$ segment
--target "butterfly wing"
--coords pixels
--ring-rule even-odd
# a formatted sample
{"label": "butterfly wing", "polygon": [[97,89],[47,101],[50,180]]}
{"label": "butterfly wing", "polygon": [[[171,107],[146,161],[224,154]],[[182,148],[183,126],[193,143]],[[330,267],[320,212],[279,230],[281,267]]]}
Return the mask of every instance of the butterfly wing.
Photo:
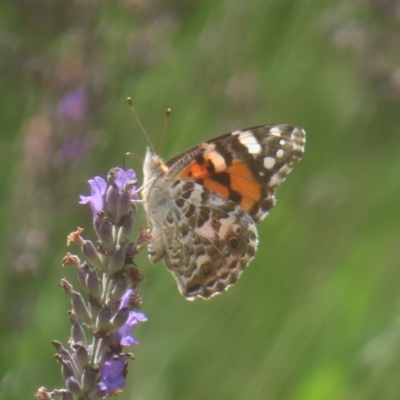
{"label": "butterfly wing", "polygon": [[169,161],[166,165],[168,169],[164,179],[168,182],[168,195],[169,201],[168,212],[163,221],[159,220],[154,229],[162,240],[163,256],[169,269],[177,281],[181,292],[190,300],[199,297],[207,299],[223,291],[237,281],[238,277],[254,256],[257,246],[257,232],[255,224],[266,216],[275,203],[274,193],[291,169],[294,162],[299,161],[304,151],[305,133],[302,129],[288,125],[263,125],[227,134],[195,147]]}
{"label": "butterfly wing", "polygon": [[191,300],[198,296],[207,299],[223,291],[237,281],[241,273],[254,256],[257,246],[257,232],[254,222],[241,206],[213,192],[202,185],[191,181],[180,180],[178,184],[173,188],[173,195],[176,207],[172,207],[164,222],[163,237],[165,249],[164,258],[167,266],[174,276],[182,294]]}
{"label": "butterfly wing", "polygon": [[174,175],[174,179],[192,180],[212,191],[240,205],[257,222],[263,219],[275,203],[274,193],[291,170],[294,163],[300,160],[304,151],[305,141],[305,133],[302,129],[289,125],[263,125],[229,133],[196,147],[169,161],[167,165],[170,169],[170,175]]}

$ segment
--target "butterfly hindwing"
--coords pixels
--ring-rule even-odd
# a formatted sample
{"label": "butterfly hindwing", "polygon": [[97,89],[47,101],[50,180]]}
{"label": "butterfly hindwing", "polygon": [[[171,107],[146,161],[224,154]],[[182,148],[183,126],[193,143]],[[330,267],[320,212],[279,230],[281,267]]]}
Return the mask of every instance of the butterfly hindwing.
{"label": "butterfly hindwing", "polygon": [[254,223],[249,215],[237,204],[220,196],[197,183],[182,181],[172,189],[176,207],[172,209],[165,221],[166,225],[163,231],[165,247],[165,253],[164,257],[167,265],[177,281],[181,292],[189,299],[197,297],[208,298],[223,291],[228,287],[236,282],[241,272],[254,256],[257,246],[257,232]]}

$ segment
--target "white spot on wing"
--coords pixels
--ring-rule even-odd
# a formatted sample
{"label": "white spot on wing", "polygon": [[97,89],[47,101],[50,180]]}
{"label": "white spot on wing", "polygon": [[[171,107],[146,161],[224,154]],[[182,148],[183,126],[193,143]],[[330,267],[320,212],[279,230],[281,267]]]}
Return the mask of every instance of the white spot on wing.
{"label": "white spot on wing", "polygon": [[215,230],[211,225],[211,220],[210,220],[205,223],[199,228],[196,228],[195,231],[197,234],[203,237],[208,239],[213,240],[215,239]]}
{"label": "white spot on wing", "polygon": [[279,142],[280,145],[283,146],[285,145],[285,140],[281,139]]}
{"label": "white spot on wing", "polygon": [[265,157],[263,163],[265,168],[268,169],[272,169],[274,166],[276,161],[275,158],[271,157]]}
{"label": "white spot on wing", "polygon": [[236,131],[234,131],[230,134],[234,135],[238,135],[242,132],[238,130]]}
{"label": "white spot on wing", "polygon": [[285,152],[281,149],[280,149],[278,150],[277,150],[276,154],[277,158],[279,158],[283,157],[284,153]]}
{"label": "white spot on wing", "polygon": [[280,128],[278,127],[275,127],[271,128],[269,132],[271,135],[280,137],[282,132]]}
{"label": "white spot on wing", "polygon": [[219,221],[221,224],[218,234],[220,238],[225,238],[225,237],[227,233],[229,229],[230,231],[231,226],[234,222],[231,217],[229,217],[219,220]]}
{"label": "white spot on wing", "polygon": [[252,132],[248,131],[244,131],[239,134],[239,140],[243,145],[247,147],[249,153],[254,154],[260,154],[262,149],[261,145],[259,143],[252,133]]}
{"label": "white spot on wing", "polygon": [[216,151],[211,151],[213,152],[206,153],[214,165],[216,172],[224,171],[226,168],[226,164],[224,158],[221,154]]}
{"label": "white spot on wing", "polygon": [[278,173],[277,173],[275,174],[271,177],[271,178],[269,182],[269,186],[272,187],[277,185],[280,179]]}

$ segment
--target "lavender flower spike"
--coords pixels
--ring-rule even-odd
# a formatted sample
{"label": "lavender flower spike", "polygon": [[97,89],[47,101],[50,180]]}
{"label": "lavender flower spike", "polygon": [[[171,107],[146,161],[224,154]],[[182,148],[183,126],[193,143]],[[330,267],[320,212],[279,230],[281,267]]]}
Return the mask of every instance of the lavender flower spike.
{"label": "lavender flower spike", "polygon": [[65,350],[59,342],[53,341],[58,352],[57,357],[61,365],[66,388],[48,391],[43,387],[38,390],[34,397],[41,400],[50,400],[58,396],[65,400],[104,400],[109,397],[118,395],[125,386],[129,359],[133,359],[133,354],[123,352],[123,346],[137,345],[138,341],[130,332],[139,322],[148,320],[145,315],[137,311],[142,301],[136,290],[137,285],[144,279],[133,259],[139,250],[137,246],[145,240],[141,229],[136,240],[129,239],[134,223],[136,191],[136,177],[133,170],[124,170],[117,167],[111,169],[106,180],[98,176],[89,180],[91,196],[80,196],[80,204],[90,204],[94,218],[94,227],[97,238],[97,245],[81,236],[84,229],[78,227],[76,231],[69,234],[67,243],[80,245],[85,260],[69,253],[64,257],[63,264],[77,267],[79,280],[83,287],[82,294],[71,285],[66,279],[62,279],[60,286],[67,295],[71,296],[72,308],[69,313],[72,324],[70,346],[70,350]]}
{"label": "lavender flower spike", "polygon": [[81,198],[80,204],[85,204],[90,203],[94,217],[96,217],[98,212],[102,210],[104,205],[104,199],[103,197],[106,191],[107,187],[107,183],[103,178],[99,177],[95,177],[94,179],[90,179],[88,182],[90,186],[91,190],[91,196],[86,196],[80,195],[80,200]]}

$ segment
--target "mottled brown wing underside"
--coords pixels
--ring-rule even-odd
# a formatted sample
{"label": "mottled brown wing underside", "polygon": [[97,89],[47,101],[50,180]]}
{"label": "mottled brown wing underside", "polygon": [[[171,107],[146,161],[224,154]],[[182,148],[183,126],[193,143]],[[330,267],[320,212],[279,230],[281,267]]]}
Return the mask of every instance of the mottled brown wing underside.
{"label": "mottled brown wing underside", "polygon": [[254,223],[251,218],[240,206],[229,200],[224,199],[200,185],[192,182],[181,181],[175,188],[176,192],[180,192],[175,201],[176,207],[165,220],[164,239],[166,245],[165,260],[168,267],[174,276],[182,294],[191,300],[198,296],[207,299],[223,291],[237,281],[241,273],[253,257],[257,248],[257,231]]}

